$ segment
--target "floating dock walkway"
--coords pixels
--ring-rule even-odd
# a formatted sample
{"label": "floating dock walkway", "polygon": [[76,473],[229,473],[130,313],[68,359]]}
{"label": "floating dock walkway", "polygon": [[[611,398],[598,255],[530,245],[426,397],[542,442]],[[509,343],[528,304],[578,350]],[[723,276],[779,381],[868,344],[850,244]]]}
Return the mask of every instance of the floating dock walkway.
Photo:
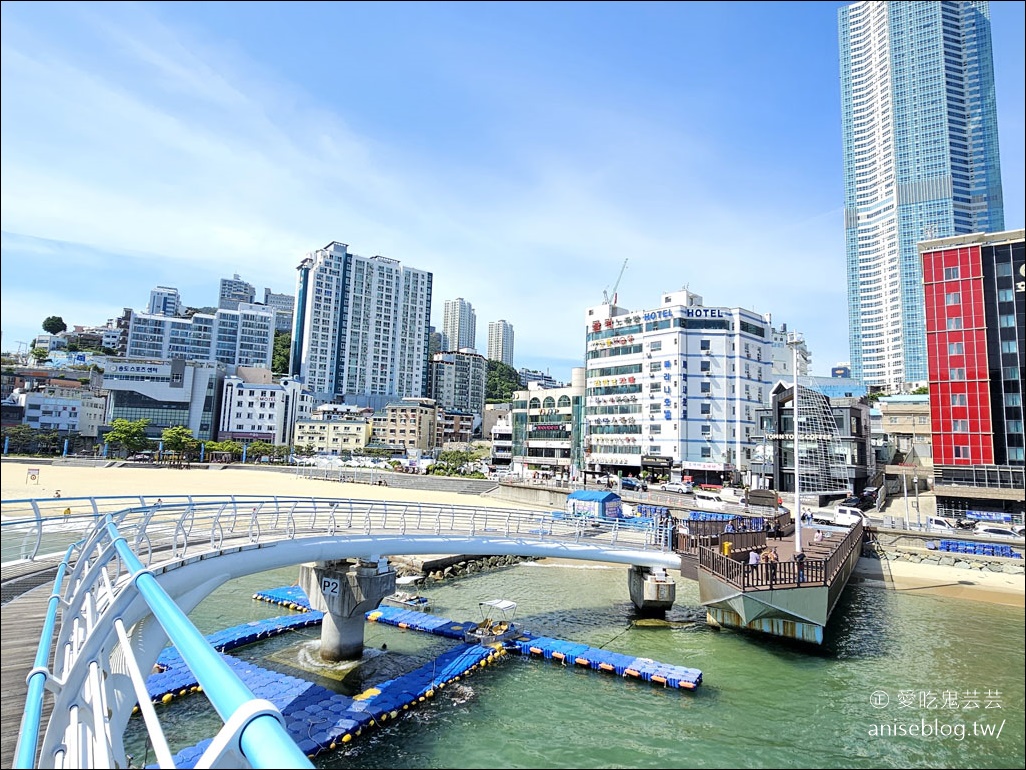
{"label": "floating dock walkway", "polygon": [[[534,656],[646,681],[666,687],[693,690],[703,681],[701,671],[607,651],[571,642],[524,632],[505,647],[462,643],[465,631],[475,628],[477,623],[456,621],[397,607],[380,607],[365,614],[368,621],[459,640],[461,644],[421,667],[350,698],[310,682],[267,669],[228,655],[228,651],[254,642],[320,623],[324,613],[311,609],[304,591],[296,585],[257,592],[253,598],[273,603],[299,613],[240,624],[205,637],[257,698],[263,698],[274,704],[283,714],[288,732],[305,754],[312,758],[324,751],[334,750],[430,698],[447,685],[473,673],[514,650],[527,657]],[[165,703],[200,690],[197,680],[174,648],[169,646],[157,659],[158,672],[147,678],[148,695],[154,703]],[[180,751],[175,757],[176,767],[194,768],[213,739],[207,739]]]}

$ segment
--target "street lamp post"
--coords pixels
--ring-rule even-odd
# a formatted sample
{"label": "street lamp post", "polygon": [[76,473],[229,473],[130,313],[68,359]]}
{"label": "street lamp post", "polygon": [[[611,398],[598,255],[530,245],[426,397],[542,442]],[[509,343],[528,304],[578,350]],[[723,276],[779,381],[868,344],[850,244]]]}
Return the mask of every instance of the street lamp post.
{"label": "street lamp post", "polygon": [[915,498],[915,506],[916,512],[917,528],[921,528],[921,519],[919,502],[918,495],[918,484],[919,480],[917,474],[914,474],[913,479]]}
{"label": "street lamp post", "polygon": [[793,384],[793,394],[792,398],[793,418],[795,501],[794,505],[796,509],[792,514],[795,527],[794,550],[796,555],[802,553],[801,518],[801,495],[799,449],[799,411],[798,370],[797,366],[798,354],[798,346],[803,342],[799,334],[793,332],[788,335],[787,344],[792,350]]}

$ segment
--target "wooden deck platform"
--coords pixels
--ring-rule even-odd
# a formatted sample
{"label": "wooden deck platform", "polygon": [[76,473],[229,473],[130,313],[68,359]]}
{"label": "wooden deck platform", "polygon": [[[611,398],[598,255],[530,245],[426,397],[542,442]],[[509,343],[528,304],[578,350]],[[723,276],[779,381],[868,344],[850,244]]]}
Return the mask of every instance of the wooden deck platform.
{"label": "wooden deck platform", "polygon": [[[33,667],[41,635],[54,578],[52,573],[46,582],[4,603],[0,609],[0,622],[2,661],[0,665],[0,739],[0,767],[12,768],[27,692],[26,678]],[[44,700],[43,723],[48,721],[50,712],[49,697]]]}

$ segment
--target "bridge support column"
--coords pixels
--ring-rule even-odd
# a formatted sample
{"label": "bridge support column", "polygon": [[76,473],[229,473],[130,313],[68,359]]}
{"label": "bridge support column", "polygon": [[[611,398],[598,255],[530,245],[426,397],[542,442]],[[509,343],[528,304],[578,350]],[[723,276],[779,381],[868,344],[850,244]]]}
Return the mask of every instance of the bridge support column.
{"label": "bridge support column", "polygon": [[662,615],[671,608],[675,600],[676,583],[662,568],[653,571],[651,567],[634,565],[629,568],[628,573],[629,590],[632,602],[640,613],[644,615]]}
{"label": "bridge support column", "polygon": [[322,624],[320,656],[327,661],[358,660],[363,655],[365,622],[364,613],[377,607],[382,599],[395,591],[396,572],[385,559],[351,561],[344,560],[311,563],[300,565],[300,585],[307,595],[313,608],[325,613]]}

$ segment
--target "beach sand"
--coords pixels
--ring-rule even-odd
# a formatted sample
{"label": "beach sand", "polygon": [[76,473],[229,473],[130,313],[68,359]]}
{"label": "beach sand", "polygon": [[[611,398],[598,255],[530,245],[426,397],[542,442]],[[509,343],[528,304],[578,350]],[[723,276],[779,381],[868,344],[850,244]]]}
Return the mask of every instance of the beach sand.
{"label": "beach sand", "polygon": [[[180,469],[144,467],[99,468],[35,464],[5,459],[0,466],[0,497],[5,501],[24,499],[51,499],[59,489],[62,499],[100,495],[144,495],[148,498],[187,494],[227,494],[309,496],[403,501],[464,505],[475,504],[490,508],[526,508],[523,503],[505,501],[494,497],[308,479],[286,472],[226,468],[215,470],[199,467]],[[884,589],[1024,607],[1026,603],[1026,576],[944,566],[862,558],[852,576]],[[39,468],[36,480],[30,480],[29,468]]]}

